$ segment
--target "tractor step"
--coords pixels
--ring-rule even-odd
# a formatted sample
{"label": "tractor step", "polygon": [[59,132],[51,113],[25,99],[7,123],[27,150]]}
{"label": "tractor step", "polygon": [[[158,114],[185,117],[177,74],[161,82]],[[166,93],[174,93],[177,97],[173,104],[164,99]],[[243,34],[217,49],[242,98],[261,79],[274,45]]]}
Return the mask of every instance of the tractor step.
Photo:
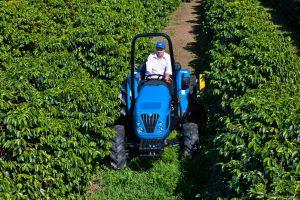
{"label": "tractor step", "polygon": [[159,151],[163,149],[165,145],[164,139],[142,139],[141,141],[140,139],[140,143],[139,150],[142,151]]}
{"label": "tractor step", "polygon": [[160,158],[163,152],[164,151],[150,151],[146,152],[140,152],[140,155],[138,155],[142,158]]}

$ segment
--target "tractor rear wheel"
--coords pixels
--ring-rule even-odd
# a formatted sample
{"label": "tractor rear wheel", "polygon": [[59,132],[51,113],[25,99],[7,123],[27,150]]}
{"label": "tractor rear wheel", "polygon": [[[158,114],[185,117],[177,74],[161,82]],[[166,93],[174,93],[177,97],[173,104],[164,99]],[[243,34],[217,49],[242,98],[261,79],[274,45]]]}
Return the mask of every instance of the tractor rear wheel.
{"label": "tractor rear wheel", "polygon": [[124,126],[120,125],[116,125],[114,128],[116,132],[116,134],[112,141],[110,160],[111,167],[115,169],[121,169],[125,167],[126,167],[127,159],[125,147],[125,130]]}
{"label": "tractor rear wheel", "polygon": [[197,147],[199,142],[198,125],[194,123],[184,123],[183,126],[183,136],[184,154],[186,156],[190,156],[197,151]]}

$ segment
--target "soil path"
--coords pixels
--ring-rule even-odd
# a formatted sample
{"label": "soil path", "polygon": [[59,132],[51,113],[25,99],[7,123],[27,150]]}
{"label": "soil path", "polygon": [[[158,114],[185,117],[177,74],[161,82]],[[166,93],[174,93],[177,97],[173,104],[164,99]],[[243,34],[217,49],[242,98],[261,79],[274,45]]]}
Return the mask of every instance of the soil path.
{"label": "soil path", "polygon": [[197,57],[192,50],[196,43],[196,37],[197,27],[199,26],[198,21],[199,16],[197,12],[197,8],[201,5],[201,0],[193,0],[188,3],[182,3],[176,11],[172,15],[168,26],[164,28],[163,32],[164,32],[170,35],[172,40],[174,52],[175,60],[179,62],[182,66],[186,67],[191,68],[190,62]]}

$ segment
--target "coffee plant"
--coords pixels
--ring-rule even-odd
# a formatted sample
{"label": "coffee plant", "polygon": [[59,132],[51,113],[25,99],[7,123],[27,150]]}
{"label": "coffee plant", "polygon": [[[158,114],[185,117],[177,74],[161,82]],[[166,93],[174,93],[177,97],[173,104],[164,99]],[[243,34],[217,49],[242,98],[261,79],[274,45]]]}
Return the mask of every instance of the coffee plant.
{"label": "coffee plant", "polygon": [[296,54],[296,50],[292,45],[291,39],[287,37],[271,21],[271,16],[258,0],[205,0],[204,5],[204,31],[209,42],[206,58],[209,64],[206,68],[207,89],[204,98],[208,115],[208,130],[215,130],[215,138],[214,142],[215,148],[219,152],[215,162],[223,170],[223,180],[228,191],[218,193],[220,197],[243,199],[266,199],[270,198],[287,199],[292,199],[296,197],[299,180],[299,138],[300,132],[299,123],[300,119],[299,110],[300,59]]}
{"label": "coffee plant", "polygon": [[299,184],[300,164],[299,156],[300,146],[300,129],[299,125],[300,119],[300,89],[299,85],[276,83],[269,83],[268,85],[264,84],[257,89],[250,90],[243,96],[232,102],[233,115],[225,118],[226,132],[222,134],[216,139],[216,143],[225,144],[219,148],[221,155],[226,159],[222,163],[223,169],[231,175],[229,183],[229,187],[235,191],[237,197],[247,199],[251,198],[258,199],[296,199],[297,184]]}
{"label": "coffee plant", "polygon": [[[87,1],[69,0],[65,1],[55,0],[45,1],[22,0],[18,1],[0,1],[0,134],[0,199],[58,199],[62,198],[75,199],[84,192],[93,171],[104,157],[109,154],[110,140],[114,134],[110,128],[118,118],[118,89],[123,77],[129,69],[129,55],[131,38],[137,33],[158,31],[167,21],[168,15],[180,4],[179,0],[148,1],[144,0],[119,0]],[[147,52],[149,45],[142,42],[139,46],[141,52]]]}

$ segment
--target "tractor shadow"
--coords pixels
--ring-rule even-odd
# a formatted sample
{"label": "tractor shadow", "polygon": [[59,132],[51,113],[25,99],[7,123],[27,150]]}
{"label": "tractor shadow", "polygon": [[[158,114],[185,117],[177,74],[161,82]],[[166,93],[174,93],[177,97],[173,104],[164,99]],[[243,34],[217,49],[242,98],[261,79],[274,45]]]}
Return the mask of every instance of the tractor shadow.
{"label": "tractor shadow", "polygon": [[153,168],[154,162],[152,159],[141,158],[137,156],[133,158],[128,161],[128,167],[132,170],[138,172],[144,172],[149,171]]}
{"label": "tractor shadow", "polygon": [[212,141],[214,136],[210,137],[207,135],[200,135],[200,147],[198,152],[189,158],[184,158],[180,160],[180,167],[181,175],[177,184],[175,192],[178,195],[187,200],[198,199],[217,199],[218,195],[227,196],[226,189],[226,183],[221,180],[222,175],[220,167],[216,165],[217,153],[213,147]]}
{"label": "tractor shadow", "polygon": [[221,170],[217,164],[218,160],[218,153],[213,142],[215,138],[215,134],[207,130],[207,116],[205,113],[205,109],[203,104],[202,106],[200,101],[194,105],[197,109],[194,109],[194,117],[192,121],[198,124],[199,132],[199,148],[198,152],[191,157],[182,158],[178,158],[180,161],[180,167],[181,175],[177,184],[175,192],[178,195],[187,200],[196,199],[215,199],[221,194],[227,196],[225,187],[225,183],[223,182]]}

